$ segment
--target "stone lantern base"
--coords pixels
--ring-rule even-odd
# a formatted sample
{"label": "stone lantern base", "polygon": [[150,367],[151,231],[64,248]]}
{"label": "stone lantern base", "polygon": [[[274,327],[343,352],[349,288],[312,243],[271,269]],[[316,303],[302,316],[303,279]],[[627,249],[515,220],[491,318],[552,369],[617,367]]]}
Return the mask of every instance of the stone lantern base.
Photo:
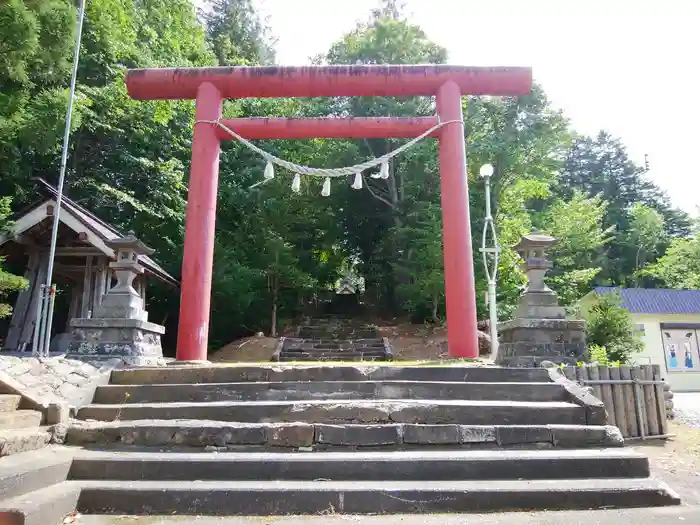
{"label": "stone lantern base", "polygon": [[71,321],[72,335],[68,350],[68,356],[76,358],[84,358],[89,357],[93,359],[120,357],[127,364],[137,366],[162,366],[164,362],[161,341],[161,337],[165,332],[165,328],[161,325],[137,319],[101,318],[75,319]]}
{"label": "stone lantern base", "polygon": [[587,358],[587,347],[585,341],[585,321],[579,320],[553,319],[516,318],[498,325],[499,341],[497,364],[504,366],[519,367],[538,367],[542,361],[550,361],[557,364],[574,364]]}

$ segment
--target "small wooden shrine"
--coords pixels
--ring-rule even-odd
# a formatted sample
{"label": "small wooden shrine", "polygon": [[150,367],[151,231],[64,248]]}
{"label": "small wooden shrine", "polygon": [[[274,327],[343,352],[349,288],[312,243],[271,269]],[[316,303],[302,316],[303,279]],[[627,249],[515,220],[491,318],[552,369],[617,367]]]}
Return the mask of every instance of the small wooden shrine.
{"label": "small wooden shrine", "polygon": [[[123,237],[122,233],[64,195],[59,216],[60,223],[54,270],[54,280],[62,293],[66,294],[67,307],[60,309],[58,305],[54,317],[51,351],[66,351],[69,344],[72,320],[91,318],[94,311],[100,307],[105,293],[111,288],[113,277],[110,262],[117,259],[113,242]],[[56,189],[43,180],[37,179],[38,198],[37,202],[15,216],[10,230],[0,234],[0,254],[12,267],[25,267],[24,277],[29,280],[29,287],[18,295],[14,305],[13,315],[2,347],[3,351],[31,352],[32,339],[41,284],[45,282],[49,259],[49,249],[52,225],[57,195]],[[133,286],[146,305],[146,293],[149,280],[154,279],[176,288],[179,283],[150,257],[146,255],[138,255],[138,261],[145,271],[134,279]]]}

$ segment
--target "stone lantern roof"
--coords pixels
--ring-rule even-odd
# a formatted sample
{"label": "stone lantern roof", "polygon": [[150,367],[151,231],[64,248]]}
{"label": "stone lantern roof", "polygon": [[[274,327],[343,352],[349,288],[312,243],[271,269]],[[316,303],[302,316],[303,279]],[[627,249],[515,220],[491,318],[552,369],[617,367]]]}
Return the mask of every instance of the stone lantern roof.
{"label": "stone lantern roof", "polygon": [[138,238],[133,231],[129,231],[126,236],[125,236],[105,242],[108,246],[114,249],[115,253],[120,252],[127,252],[134,253],[137,255],[151,255],[156,251],[149,247]]}
{"label": "stone lantern roof", "polygon": [[523,235],[519,242],[512,247],[519,252],[540,248],[545,249],[551,246],[557,242],[556,238],[534,229],[531,233]]}

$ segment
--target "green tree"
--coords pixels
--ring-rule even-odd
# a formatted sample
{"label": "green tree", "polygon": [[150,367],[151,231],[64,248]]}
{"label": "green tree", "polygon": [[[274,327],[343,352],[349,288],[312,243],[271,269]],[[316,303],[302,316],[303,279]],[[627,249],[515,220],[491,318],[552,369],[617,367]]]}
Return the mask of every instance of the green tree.
{"label": "green tree", "polygon": [[207,38],[212,51],[216,56],[218,64],[222,66],[228,66],[258,64],[270,64],[274,63],[275,54],[272,40],[267,27],[258,15],[251,0],[207,0],[200,12],[207,31]]}
{"label": "green tree", "polygon": [[673,240],[666,253],[653,264],[646,267],[643,271],[644,275],[648,276],[656,280],[663,286],[670,288],[683,289],[700,289],[700,230],[691,237]]}
{"label": "green tree", "polygon": [[586,337],[588,345],[594,345],[605,348],[608,360],[613,362],[628,363],[634,354],[642,350],[643,344],[633,325],[629,312],[621,306],[621,300],[618,294],[612,293],[608,293],[596,296],[594,301],[584,309],[584,316],[587,323],[586,330]]}
{"label": "green tree", "polygon": [[[645,254],[630,239],[629,232],[633,231],[631,212],[636,209],[634,205],[642,205],[658,212],[663,219],[666,239],[689,234],[691,222],[687,214],[671,205],[667,196],[646,177],[644,168],[632,162],[622,142],[602,131],[595,137],[577,137],[567,155],[563,171],[556,190],[557,194],[568,200],[576,189],[591,197],[599,196],[608,203],[603,223],[605,228],[614,227],[616,232],[613,240],[606,245],[603,269],[596,279],[597,284],[625,285],[638,267],[638,257]],[[667,240],[654,247],[658,253],[663,253],[667,244]]]}
{"label": "green tree", "polygon": [[[2,269],[3,258],[0,257],[0,300],[5,299],[10,293],[24,289],[28,286],[28,281],[22,277],[7,272]],[[0,232],[4,231],[9,225],[8,217],[11,213],[10,204],[11,200],[8,196],[0,199]],[[0,302],[0,318],[9,317],[12,313],[12,306],[6,303]]]}
{"label": "green tree", "polygon": [[558,293],[562,304],[571,305],[587,292],[594,277],[600,272],[603,262],[603,250],[614,232],[612,227],[606,228],[602,225],[606,209],[606,203],[599,197],[590,198],[576,190],[568,202],[557,198],[542,214],[541,227],[557,239],[557,242],[550,251],[550,256],[555,266],[550,273],[549,281]]}
{"label": "green tree", "polygon": [[635,203],[629,211],[630,223],[630,230],[627,237],[629,243],[636,252],[633,279],[637,285],[639,281],[639,271],[645,264],[648,261],[655,256],[660,245],[664,242],[665,233],[665,222],[663,216],[657,211],[640,203]]}

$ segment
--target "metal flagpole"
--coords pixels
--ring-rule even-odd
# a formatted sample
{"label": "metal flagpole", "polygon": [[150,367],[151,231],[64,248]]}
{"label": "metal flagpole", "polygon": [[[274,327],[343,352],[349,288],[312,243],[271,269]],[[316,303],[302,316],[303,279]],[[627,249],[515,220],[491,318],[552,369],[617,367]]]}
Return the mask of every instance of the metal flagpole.
{"label": "metal flagpole", "polygon": [[[44,332],[39,339],[43,343],[38,352],[40,356],[48,356],[51,338],[53,307],[55,296],[55,287],[52,283],[57,239],[60,220],[60,211],[62,202],[72,117],[72,112],[75,95],[78,67],[86,0],[81,0],[79,11],[73,61],[73,67],[65,125],[59,177],[57,188],[56,206],[53,216],[53,223],[46,281],[43,293],[48,294],[47,301],[43,302],[42,308],[47,308],[48,312],[44,311],[43,316],[47,316],[46,322],[42,323],[40,329]],[[35,324],[35,329],[40,328]]]}
{"label": "metal flagpole", "polygon": [[[488,284],[489,324],[491,343],[491,358],[495,360],[497,357],[498,345],[498,333],[497,328],[498,318],[497,314],[496,293],[497,274],[500,250],[491,210],[490,179],[494,171],[493,166],[488,163],[480,167],[480,175],[485,179],[485,189],[486,213],[482,237],[482,247],[481,249],[485,271],[487,276]],[[493,247],[487,248],[488,233],[491,233]],[[489,254],[492,258],[489,265]]]}

